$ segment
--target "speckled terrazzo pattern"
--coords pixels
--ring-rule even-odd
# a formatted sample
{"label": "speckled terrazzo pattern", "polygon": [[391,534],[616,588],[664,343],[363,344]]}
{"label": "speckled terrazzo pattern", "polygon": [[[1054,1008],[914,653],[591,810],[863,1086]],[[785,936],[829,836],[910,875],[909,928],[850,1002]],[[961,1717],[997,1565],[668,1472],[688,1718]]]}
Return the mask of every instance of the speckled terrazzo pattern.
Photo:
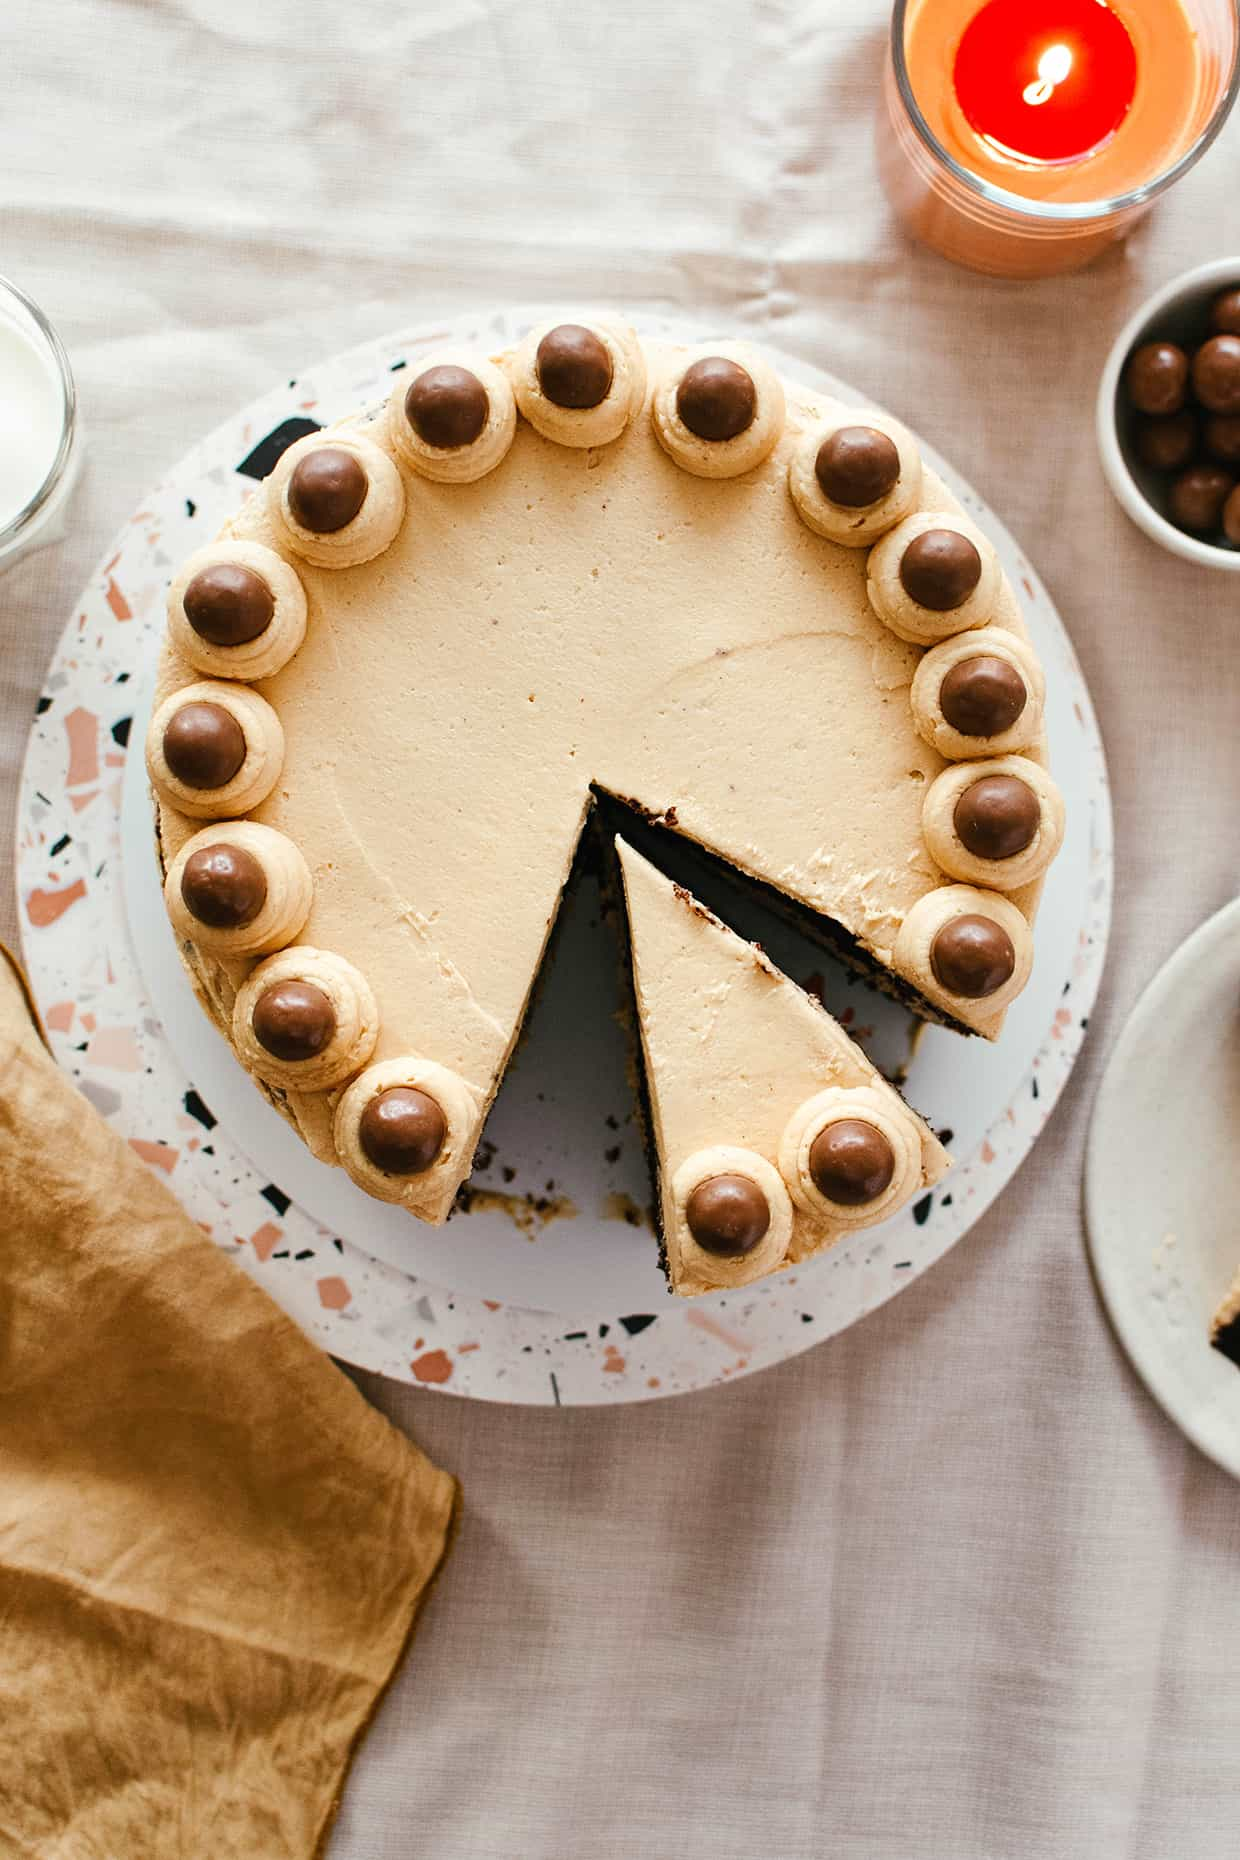
{"label": "speckled terrazzo pattern", "polygon": [[[453,1294],[382,1264],[327,1231],[253,1170],[177,1067],[147,1002],[126,926],[119,874],[119,809],[134,687],[152,666],[163,624],[164,591],[175,564],[204,541],[293,438],[384,392],[390,373],[415,352],[448,342],[493,349],[513,341],[536,313],[512,313],[373,343],[316,368],[247,409],[198,445],[131,518],[69,619],[34,721],[20,804],[16,868],[26,961],[57,1057],[151,1167],[161,1171],[192,1214],[326,1348],[346,1360],[402,1379],[476,1398],[557,1405],[651,1398],[709,1385],[770,1365],[847,1326],[892,1295],[949,1249],[1003,1187],[1043,1127],[1079,1049],[1102,964],[1109,915],[1111,848],[1103,755],[1080,672],[1044,591],[967,486],[945,473],[967,509],[983,518],[1039,623],[1051,677],[1069,681],[1089,763],[1090,871],[1072,976],[1028,1076],[973,1156],[962,1159],[943,1186],[914,1205],[911,1221],[861,1234],[812,1266],[708,1303],[581,1322]],[[715,332],[645,322],[648,334],[708,341]],[[816,378],[802,363],[786,362],[789,374]],[[842,399],[850,391],[819,376]]]}

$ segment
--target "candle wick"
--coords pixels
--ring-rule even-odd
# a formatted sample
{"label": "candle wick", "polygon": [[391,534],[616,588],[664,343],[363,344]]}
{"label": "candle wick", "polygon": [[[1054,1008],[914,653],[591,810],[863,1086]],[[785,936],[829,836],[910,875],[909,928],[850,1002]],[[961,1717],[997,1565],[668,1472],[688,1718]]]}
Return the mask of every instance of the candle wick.
{"label": "candle wick", "polygon": [[1057,86],[1066,80],[1072,70],[1073,58],[1071,50],[1066,45],[1058,44],[1050,47],[1042,54],[1038,64],[1038,77],[1026,86],[1022,94],[1025,102],[1031,106],[1040,106],[1051,99]]}

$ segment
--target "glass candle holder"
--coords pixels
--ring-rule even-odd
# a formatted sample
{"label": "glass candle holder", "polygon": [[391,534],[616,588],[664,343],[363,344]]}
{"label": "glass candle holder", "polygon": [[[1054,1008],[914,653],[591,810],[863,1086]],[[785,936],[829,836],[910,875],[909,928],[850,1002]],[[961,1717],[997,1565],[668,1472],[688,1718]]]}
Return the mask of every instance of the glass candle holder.
{"label": "glass candle holder", "polygon": [[[1113,96],[1122,64],[1112,43],[1077,61],[1075,111],[1058,111],[1062,122],[1096,121],[1106,133],[1097,145],[1047,160],[1037,149],[1054,145],[1051,108],[1034,117],[1072,70],[1073,54],[1050,35],[1036,38],[1037,23],[1056,17],[1054,1],[1029,8],[1028,71],[1004,70],[998,59],[1013,35],[989,30],[1007,14],[984,0],[896,0],[877,129],[879,175],[896,214],[911,235],[958,264],[998,277],[1031,278],[1076,270],[1121,236],[1203,154],[1220,131],[1240,87],[1240,0],[1115,0],[1098,8],[1128,41],[1136,71],[1127,95]],[[996,114],[997,133],[964,108],[970,28],[978,70],[995,80],[976,92]],[[1002,132],[1024,102],[1031,129],[1023,148],[1012,148]],[[1002,115],[1002,87],[1009,76],[1024,87],[1012,91],[1015,110]],[[1088,94],[1091,72],[1100,95]]]}
{"label": "glass candle holder", "polygon": [[80,465],[81,441],[73,376],[64,347],[46,316],[22,290],[0,277],[0,420],[6,441],[0,451],[0,573],[29,551],[61,536],[65,507]]}

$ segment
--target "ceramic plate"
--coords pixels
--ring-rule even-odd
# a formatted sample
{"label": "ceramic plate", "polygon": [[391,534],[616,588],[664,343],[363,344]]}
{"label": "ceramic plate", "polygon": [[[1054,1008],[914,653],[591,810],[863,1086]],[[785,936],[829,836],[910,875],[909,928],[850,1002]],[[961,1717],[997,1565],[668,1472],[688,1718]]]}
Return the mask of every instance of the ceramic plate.
{"label": "ceramic plate", "polygon": [[[948,1180],[884,1225],[843,1242],[823,1259],[752,1288],[682,1304],[667,1298],[641,1210],[649,1195],[614,1014],[617,966],[588,881],[571,902],[562,946],[487,1129],[473,1210],[435,1231],[359,1194],[340,1172],[317,1165],[252,1085],[197,1006],[175,955],[159,895],[141,753],[167,582],[178,561],[212,535],[293,437],[384,394],[393,373],[431,345],[506,346],[539,314],[530,309],[400,334],[333,359],[254,404],[200,443],[136,511],[76,607],[60,643],[32,731],[20,802],[17,867],[26,958],[59,1058],[216,1240],[235,1255],[315,1338],[345,1361],[479,1399],[580,1404],[657,1397],[707,1385],[773,1364],[846,1327],[911,1281],[961,1237],[1016,1170],[1046,1120],[1078,1052],[1103,961],[1109,914],[1112,839],[1103,753],[1082,675],[1047,593],[980,498],[927,448],[926,456],[992,536],[1017,587],[1048,676],[1048,726],[1054,770],[1067,796],[1070,831],[1044,892],[1034,976],[995,1047],[930,1028],[914,1046],[906,1014],[843,976],[791,932],[727,895],[705,898],[824,999],[887,1070],[908,1067],[908,1095],[950,1138],[957,1165]],[[848,401],[858,397],[822,372],[776,355],[785,372]],[[720,332],[643,318],[646,334],[698,342]]]}
{"label": "ceramic plate", "polygon": [[1142,996],[1113,1051],[1096,1100],[1087,1151],[1086,1182],[1088,1236],[1095,1275],[1112,1322],[1136,1370],[1168,1415],[1205,1454],[1240,1479],[1240,1371],[1207,1344],[1210,1320],[1240,1264],[1240,904],[1239,899],[1214,916],[1178,949]]}

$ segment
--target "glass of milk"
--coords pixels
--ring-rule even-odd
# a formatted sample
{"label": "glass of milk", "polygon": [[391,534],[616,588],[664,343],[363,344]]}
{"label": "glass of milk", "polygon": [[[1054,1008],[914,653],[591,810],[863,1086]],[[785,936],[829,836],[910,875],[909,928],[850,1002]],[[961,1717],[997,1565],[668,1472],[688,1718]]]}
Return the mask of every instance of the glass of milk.
{"label": "glass of milk", "polygon": [[74,384],[68,358],[55,331],[35,303],[9,281],[0,276],[0,574],[22,555],[63,535],[65,507],[80,463],[81,445]]}

